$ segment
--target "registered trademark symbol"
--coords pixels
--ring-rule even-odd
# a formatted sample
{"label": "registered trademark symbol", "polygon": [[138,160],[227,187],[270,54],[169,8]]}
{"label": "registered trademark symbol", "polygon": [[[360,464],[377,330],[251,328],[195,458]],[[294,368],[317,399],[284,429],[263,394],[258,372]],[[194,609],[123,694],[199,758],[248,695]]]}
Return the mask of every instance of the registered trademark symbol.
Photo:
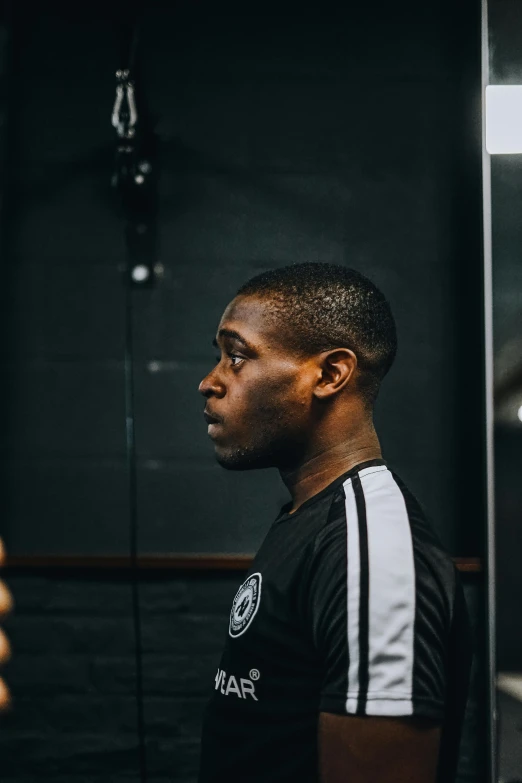
{"label": "registered trademark symbol", "polygon": [[249,673],[250,679],[256,681],[254,680],[258,680],[260,677],[260,672],[256,669],[251,669]]}

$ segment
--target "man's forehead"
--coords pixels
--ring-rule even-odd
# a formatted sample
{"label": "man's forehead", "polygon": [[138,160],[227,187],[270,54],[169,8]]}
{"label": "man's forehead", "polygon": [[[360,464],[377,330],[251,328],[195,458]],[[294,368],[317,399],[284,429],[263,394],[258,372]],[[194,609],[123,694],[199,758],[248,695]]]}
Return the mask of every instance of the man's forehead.
{"label": "man's forehead", "polygon": [[267,305],[265,301],[256,297],[248,296],[237,296],[229,302],[223,313],[222,319],[247,319],[251,317],[261,317],[266,313]]}
{"label": "man's forehead", "polygon": [[257,347],[266,342],[273,342],[278,333],[266,303],[253,297],[236,297],[226,307],[218,327],[218,335],[221,330],[228,332],[235,332],[251,345]]}

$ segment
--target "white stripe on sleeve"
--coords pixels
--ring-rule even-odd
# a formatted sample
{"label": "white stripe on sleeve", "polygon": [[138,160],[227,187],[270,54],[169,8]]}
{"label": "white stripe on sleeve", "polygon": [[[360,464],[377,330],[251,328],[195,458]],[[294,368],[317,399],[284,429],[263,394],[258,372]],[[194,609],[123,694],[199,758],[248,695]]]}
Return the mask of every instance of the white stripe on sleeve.
{"label": "white stripe on sleeve", "polygon": [[348,632],[349,654],[348,692],[346,706],[347,712],[356,712],[359,689],[359,652],[361,644],[368,644],[369,678],[365,713],[369,715],[404,715],[413,713],[412,697],[414,653],[415,589],[415,571],[410,524],[403,495],[386,466],[375,466],[359,472],[365,502],[368,538],[369,587],[369,632],[367,641],[359,638],[360,562],[358,520],[351,479],[345,483],[348,548]]}

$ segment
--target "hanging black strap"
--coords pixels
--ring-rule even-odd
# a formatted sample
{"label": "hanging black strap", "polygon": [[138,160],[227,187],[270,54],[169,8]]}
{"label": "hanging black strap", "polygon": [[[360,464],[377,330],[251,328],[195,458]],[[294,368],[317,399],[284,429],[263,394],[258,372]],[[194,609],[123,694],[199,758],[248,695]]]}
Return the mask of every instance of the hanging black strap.
{"label": "hanging black strap", "polygon": [[119,197],[119,209],[123,219],[126,250],[126,263],[124,272],[125,308],[125,391],[126,447],[130,502],[129,512],[132,599],[135,634],[137,727],[139,742],[140,783],[147,783],[147,771],[143,693],[142,643],[137,553],[137,483],[135,429],[133,344],[133,288],[137,285],[152,284],[155,257],[156,215],[155,174],[152,154],[148,154],[146,142],[153,135],[146,132],[136,89],[136,74],[138,31],[138,19],[137,14],[132,25],[127,23],[123,26],[121,54],[121,66],[116,72],[116,91],[111,120],[117,134],[115,162],[112,184]]}

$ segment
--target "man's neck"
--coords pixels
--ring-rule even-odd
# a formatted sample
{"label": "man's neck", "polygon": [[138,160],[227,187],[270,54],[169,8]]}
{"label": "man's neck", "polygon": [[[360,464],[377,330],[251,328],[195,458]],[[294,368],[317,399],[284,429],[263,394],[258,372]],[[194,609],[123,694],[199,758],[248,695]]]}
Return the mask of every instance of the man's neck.
{"label": "man's neck", "polygon": [[293,513],[305,502],[326,487],[341,475],[362,462],[382,458],[381,447],[376,433],[373,426],[358,437],[316,452],[295,469],[288,471],[279,470],[281,477],[292,497],[292,508],[289,513]]}

